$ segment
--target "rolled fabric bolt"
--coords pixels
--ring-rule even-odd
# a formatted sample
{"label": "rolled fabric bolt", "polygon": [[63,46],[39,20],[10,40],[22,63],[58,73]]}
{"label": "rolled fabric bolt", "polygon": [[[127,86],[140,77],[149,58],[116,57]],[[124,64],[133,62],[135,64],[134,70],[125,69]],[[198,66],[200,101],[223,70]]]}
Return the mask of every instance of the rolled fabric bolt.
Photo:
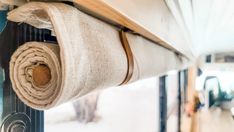
{"label": "rolled fabric bolt", "polygon": [[[44,28],[52,30],[55,34],[58,41],[58,45],[39,42],[28,42],[18,48],[12,56],[10,63],[10,78],[14,89],[19,98],[28,105],[36,109],[47,109],[78,98],[91,92],[97,90],[110,87],[117,86],[125,80],[128,70],[128,62],[126,54],[120,40],[119,32],[113,27],[80,11],[73,7],[62,3],[54,3],[32,2],[19,7],[8,14],[8,19],[17,22],[24,22],[39,28]],[[139,36],[128,33],[126,33],[126,38],[132,51],[134,66],[131,78],[128,83],[141,79],[161,74],[174,69],[182,68],[185,62],[183,58],[179,57],[172,52],[149,41]]]}
{"label": "rolled fabric bolt", "polygon": [[[19,7],[8,14],[8,19],[15,18],[13,19],[22,18],[28,22],[32,20],[34,24],[28,23],[34,26],[38,24],[39,28],[45,28],[53,30],[58,40],[58,45],[38,42],[28,42],[17,49],[11,59],[10,66],[10,71],[13,88],[21,100],[26,104],[36,109],[48,109],[55,106],[78,98],[97,89],[101,89],[119,85],[125,78],[127,71],[127,58],[119,38],[119,32],[113,27],[103,22],[83,13],[71,6],[61,3],[52,3],[32,2]],[[51,74],[51,79],[48,84],[41,86],[37,85],[33,78],[33,69],[39,65],[45,65],[49,67]],[[29,63],[28,60],[30,60],[30,65],[25,65]]]}

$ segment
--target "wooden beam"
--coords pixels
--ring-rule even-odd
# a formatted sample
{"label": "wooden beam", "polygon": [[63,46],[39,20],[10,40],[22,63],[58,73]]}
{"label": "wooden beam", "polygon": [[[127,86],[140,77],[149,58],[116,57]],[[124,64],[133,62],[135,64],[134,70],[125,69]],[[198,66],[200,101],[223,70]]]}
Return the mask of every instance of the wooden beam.
{"label": "wooden beam", "polygon": [[101,0],[74,0],[73,2],[78,6],[86,10],[87,11],[91,12],[91,14],[95,14],[95,16],[100,16],[97,18],[101,19],[105,19],[107,21],[112,23],[113,24],[129,29],[135,33],[136,33],[146,38],[163,47],[172,51],[185,57],[187,57],[169,44],[164,40],[156,36],[156,35],[149,31],[141,25],[136,22],[110,6]]}
{"label": "wooden beam", "polygon": [[[196,95],[196,91],[195,89],[196,85],[197,69],[198,69],[197,66],[193,66],[189,68],[188,73],[188,94],[187,92],[188,96],[188,102],[192,103],[195,108],[194,104],[195,106],[195,96],[198,96]],[[198,113],[194,113],[191,117],[190,132],[198,132]]]}

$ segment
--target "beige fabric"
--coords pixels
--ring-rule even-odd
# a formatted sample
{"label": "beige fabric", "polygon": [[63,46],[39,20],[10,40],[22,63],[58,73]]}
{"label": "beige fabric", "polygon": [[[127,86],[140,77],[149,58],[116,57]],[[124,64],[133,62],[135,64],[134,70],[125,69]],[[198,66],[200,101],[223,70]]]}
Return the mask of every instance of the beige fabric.
{"label": "beige fabric", "polygon": [[0,3],[3,3],[5,5],[18,5],[16,6],[22,5],[28,1],[26,0],[0,0]]}
{"label": "beige fabric", "polygon": [[[158,37],[166,42],[191,59],[196,59],[193,55],[194,51],[193,50],[196,46],[197,45],[191,45],[191,39],[186,27],[184,29],[184,24],[183,22],[181,26],[181,21],[177,21],[177,16],[173,15],[179,11],[172,12],[173,9],[169,9],[167,4],[169,3],[167,1],[171,1],[170,3],[172,3],[175,1],[171,0],[118,0],[99,0],[101,1],[107,4],[107,5],[121,13],[137,23],[141,25],[146,29],[151,32]],[[79,0],[75,1],[76,0],[0,0],[0,1],[4,1],[15,5],[22,5],[22,3],[25,3],[35,1],[51,2],[66,1],[73,2],[75,7],[76,5],[78,9],[79,8],[80,8],[79,4]],[[184,2],[188,4],[190,2]],[[209,47],[210,50],[213,47]]]}
{"label": "beige fabric", "polygon": [[1,0],[0,2],[0,10],[7,10],[8,8],[9,7],[5,4],[1,3]]}
{"label": "beige fabric", "polygon": [[[10,75],[14,90],[21,100],[28,105],[37,109],[46,109],[80,97],[95,90],[119,85],[125,78],[127,71],[127,60],[126,55],[119,39],[119,35],[117,29],[92,17],[81,12],[75,8],[61,3],[51,3],[33,2],[24,5],[12,11],[8,15],[8,19],[17,22],[25,22],[39,28],[45,28],[53,30],[58,40],[58,45],[42,43],[40,42],[29,42],[20,47],[14,54],[11,59],[10,66]],[[181,68],[185,61],[173,53],[146,40],[139,36],[127,34],[128,40],[134,56],[134,70],[131,82],[136,80],[161,74],[170,70]],[[46,65],[50,68],[51,74],[51,81],[45,86],[41,87],[35,86],[32,78],[32,68],[41,64]]]}

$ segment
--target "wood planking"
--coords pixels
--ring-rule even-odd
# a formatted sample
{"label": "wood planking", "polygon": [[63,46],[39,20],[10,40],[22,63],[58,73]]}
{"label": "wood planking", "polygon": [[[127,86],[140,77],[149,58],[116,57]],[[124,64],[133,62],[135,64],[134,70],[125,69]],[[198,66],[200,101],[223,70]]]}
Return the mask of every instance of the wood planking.
{"label": "wood planking", "polygon": [[140,35],[152,41],[161,46],[179,54],[186,57],[186,56],[177,50],[165,41],[158,37],[154,34],[147,30],[141,25],[135,22],[129,18],[118,11],[107,4],[101,0],[74,0],[74,3],[97,15],[111,22],[122,26],[127,28]]}

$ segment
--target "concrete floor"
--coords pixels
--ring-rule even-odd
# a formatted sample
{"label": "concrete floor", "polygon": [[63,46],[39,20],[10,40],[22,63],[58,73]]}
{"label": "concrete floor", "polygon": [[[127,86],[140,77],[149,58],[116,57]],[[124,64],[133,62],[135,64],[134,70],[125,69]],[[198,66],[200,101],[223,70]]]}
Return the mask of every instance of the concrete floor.
{"label": "concrete floor", "polygon": [[231,112],[226,110],[221,110],[221,109],[216,107],[209,110],[203,110],[199,112],[198,119],[199,123],[198,128],[199,132],[234,132],[234,120],[233,120]]}
{"label": "concrete floor", "polygon": [[[156,86],[152,86],[152,84],[157,85],[155,82],[156,78],[154,78],[142,84],[137,84],[130,86],[109,89],[104,91],[101,95],[99,99],[97,114],[100,118],[99,121],[86,124],[81,124],[74,119],[75,115],[73,107],[69,104],[45,112],[45,132],[62,132],[66,131],[81,132],[158,132],[159,128],[158,124],[159,114],[158,93]],[[196,122],[198,125],[197,132],[234,132],[234,121],[230,111],[224,111],[219,108],[215,107],[211,109],[199,111],[196,117]],[[177,114],[176,109],[172,113],[167,122],[167,128],[168,132],[177,132]],[[187,117],[184,112],[182,119],[182,132],[190,132],[190,125],[192,122],[191,118]],[[173,97],[173,99],[168,100],[169,104],[175,104],[176,102],[173,103],[177,96],[173,96],[172,92],[169,97]],[[175,89],[170,89],[171,92]],[[170,111],[170,105],[168,109]]]}
{"label": "concrete floor", "polygon": [[96,122],[92,122],[87,124],[82,124],[72,118],[76,115],[75,114],[72,106],[68,104],[49,110],[45,112],[45,132],[107,132],[158,132],[158,115],[159,111],[158,106],[158,102],[159,97],[156,86],[156,77],[149,80],[145,80],[142,84],[136,83],[120,87],[112,88],[106,90],[102,92],[99,98],[98,106],[96,114],[99,118]]}

